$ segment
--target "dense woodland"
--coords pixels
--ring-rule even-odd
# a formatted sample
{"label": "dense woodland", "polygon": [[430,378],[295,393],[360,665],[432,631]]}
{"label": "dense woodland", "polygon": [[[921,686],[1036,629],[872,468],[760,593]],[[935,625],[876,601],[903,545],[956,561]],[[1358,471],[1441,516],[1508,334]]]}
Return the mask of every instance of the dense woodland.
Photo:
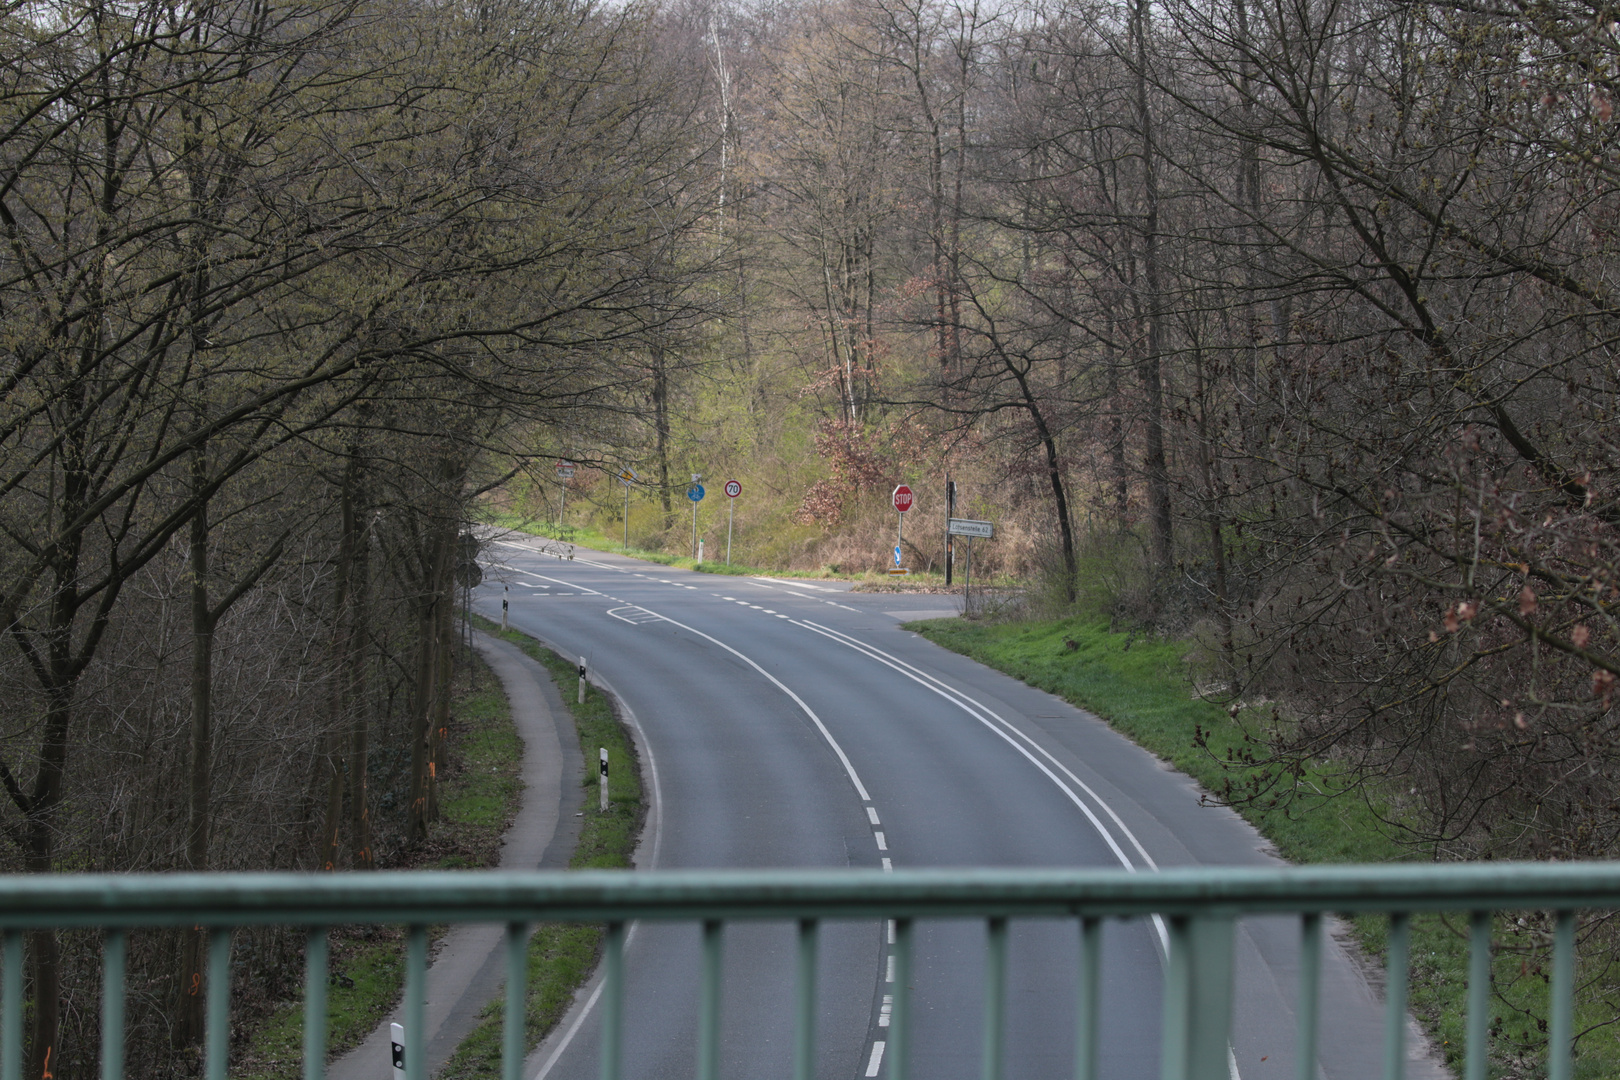
{"label": "dense woodland", "polygon": [[[684,546],[688,474],[739,477],[738,558],[783,567],[874,567],[886,556],[893,482],[918,488],[907,558],[938,567],[945,477],[963,485],[958,514],[998,521],[982,567],[1022,581],[1034,611],[1078,611],[1199,641],[1201,690],[1247,710],[1257,762],[1232,798],[1284,799],[1302,762],[1327,759],[1408,800],[1390,827],[1430,857],[1611,857],[1620,845],[1620,756],[1612,698],[1620,663],[1616,384],[1620,25],[1609,8],[1568,0],[1428,4],[1404,0],[1030,2],[863,0],[595,5],[587,0],[126,0],[0,7],[0,817],[0,870],[360,869],[398,864],[431,823],[460,593],[475,580],[481,505],[556,518],[555,459],[577,459],[567,519],[618,530],[623,466],[638,469],[629,525],[640,546]],[[94,1057],[96,945],[86,934],[31,934],[29,1076],[86,1076]],[[142,936],[133,955],[131,1069],[152,1075],[196,1068],[198,939]],[[241,993],[273,994],[293,984],[292,943],[267,934],[242,945]],[[724,529],[710,502],[702,510],[711,552]]]}

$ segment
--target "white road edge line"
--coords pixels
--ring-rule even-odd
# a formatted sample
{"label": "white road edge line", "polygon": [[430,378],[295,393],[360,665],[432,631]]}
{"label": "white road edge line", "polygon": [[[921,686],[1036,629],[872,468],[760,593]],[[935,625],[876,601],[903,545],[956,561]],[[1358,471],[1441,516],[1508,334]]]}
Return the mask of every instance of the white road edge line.
{"label": "white road edge line", "polygon": [[[795,623],[849,647],[900,673],[956,705],[1002,739],[1052,781],[1090,822],[1124,869],[1134,874],[1138,869],[1111,832],[1086,802],[1048,766],[1008,733],[1016,734],[1063,772],[1109,815],[1142,856],[1149,869],[1159,869],[1137,839],[1101,797],[1038,744],[979,701],[876,647],[832,629],[806,621],[795,620]],[[1169,952],[1168,930],[1161,916],[1152,917],[1165,958]]]}
{"label": "white road edge line", "polygon": [[[663,834],[661,782],[654,754],[639,720],[620,694],[608,682],[592,671],[589,678],[618,701],[626,721],[633,729],[646,765],[651,787],[652,847],[647,868],[656,868],[660,859]],[[555,1048],[532,1080],[543,1080],[549,1074],[573,1040],[596,1005],[601,995],[605,981],[600,975],[595,988],[568,1028]],[[640,922],[631,922],[626,935],[625,948],[628,952]],[[576,655],[574,663],[579,663]]]}

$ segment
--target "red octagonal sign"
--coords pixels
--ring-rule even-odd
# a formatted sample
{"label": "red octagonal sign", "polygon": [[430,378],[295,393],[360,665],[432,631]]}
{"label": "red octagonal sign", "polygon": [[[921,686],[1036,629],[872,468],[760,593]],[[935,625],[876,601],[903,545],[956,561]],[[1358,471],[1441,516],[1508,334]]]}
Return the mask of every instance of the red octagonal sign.
{"label": "red octagonal sign", "polygon": [[904,513],[912,507],[914,500],[913,491],[907,486],[902,484],[894,489],[892,500],[894,506],[897,511]]}

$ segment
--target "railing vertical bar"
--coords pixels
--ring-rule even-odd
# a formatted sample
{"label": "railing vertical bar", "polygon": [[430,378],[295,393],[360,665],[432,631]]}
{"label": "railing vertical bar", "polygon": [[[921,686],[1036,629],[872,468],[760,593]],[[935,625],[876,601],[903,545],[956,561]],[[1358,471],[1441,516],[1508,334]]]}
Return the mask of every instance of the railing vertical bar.
{"label": "railing vertical bar", "polygon": [[702,928],[702,976],[700,1006],[697,1071],[698,1080],[718,1080],[719,1066],[719,1041],[721,1008],[720,987],[722,972],[723,923],[718,920],[704,920]]}
{"label": "railing vertical bar", "polygon": [[817,979],[819,924],[815,919],[803,919],[798,922],[796,990],[796,1026],[793,1071],[794,1080],[813,1080],[817,997]]}
{"label": "railing vertical bar", "polygon": [[404,995],[405,1067],[406,1080],[428,1080],[425,1058],[426,1039],[425,1024],[427,932],[425,925],[410,925],[407,932],[406,973]]}
{"label": "railing vertical bar", "polygon": [[889,1062],[887,1080],[906,1080],[909,1069],[909,1002],[913,947],[913,921],[909,918],[898,918],[893,921],[894,937],[889,953],[893,957],[895,978],[891,989],[890,1020],[887,1054]]}
{"label": "railing vertical bar", "polygon": [[1573,1011],[1573,989],[1575,978],[1575,920],[1574,911],[1558,911],[1556,918],[1552,975],[1552,992],[1548,1054],[1548,1080],[1571,1080],[1572,1068]]}
{"label": "railing vertical bar", "polygon": [[600,1058],[600,1080],[620,1080],[622,1068],[622,1043],[624,1024],[624,947],[626,935],[626,924],[621,921],[608,923],[605,945],[604,964],[602,1039]]}
{"label": "railing vertical bar", "polygon": [[503,1022],[502,1080],[521,1080],[526,1047],[528,944],[528,926],[520,921],[507,924],[505,938],[506,956],[505,1004]]}
{"label": "railing vertical bar", "polygon": [[1100,992],[1101,920],[1093,916],[1082,917],[1080,925],[1080,957],[1077,996],[1076,1044],[1075,1080],[1097,1080]]}
{"label": "railing vertical bar", "polygon": [[232,941],[232,930],[229,926],[210,929],[208,940],[208,970],[206,995],[205,1068],[206,1080],[226,1080],[229,1052],[230,978],[230,957]]}
{"label": "railing vertical bar", "polygon": [[1403,1080],[1405,1063],[1406,1039],[1405,1035],[1409,972],[1410,915],[1404,912],[1391,913],[1389,924],[1386,970],[1386,1019],[1385,1080]]}
{"label": "railing vertical bar", "polygon": [[125,991],[125,975],[127,951],[127,935],[123,929],[110,929],[105,932],[103,948],[103,983],[101,1029],[101,1072],[103,1080],[123,1080],[124,1061]]}
{"label": "railing vertical bar", "polygon": [[1323,928],[1321,913],[1309,912],[1302,915],[1297,1064],[1296,1072],[1298,1080],[1315,1080],[1320,1006],[1320,976]]}
{"label": "railing vertical bar", "polygon": [[0,1080],[21,1080],[23,999],[23,935],[19,930],[8,929],[3,932],[3,985],[0,989]]}
{"label": "railing vertical bar", "polygon": [[1191,1000],[1192,996],[1191,934],[1190,921],[1188,916],[1171,916],[1166,920],[1169,932],[1168,963],[1165,975],[1162,1012],[1161,1080],[1189,1080],[1189,1059],[1192,1034]]}
{"label": "railing vertical bar", "polygon": [[1001,1080],[1004,1054],[1007,947],[1007,920],[1003,917],[992,917],[987,920],[987,967],[985,993],[982,1076],[983,1080]]}
{"label": "railing vertical bar", "polygon": [[1486,1080],[1488,1056],[1488,1031],[1491,973],[1491,936],[1492,916],[1489,911],[1473,911],[1470,915],[1470,942],[1465,1041],[1465,1080]]}
{"label": "railing vertical bar", "polygon": [[308,930],[306,944],[306,969],[304,1002],[303,1061],[303,1080],[324,1080],[327,1022],[328,939],[326,927],[312,927]]}

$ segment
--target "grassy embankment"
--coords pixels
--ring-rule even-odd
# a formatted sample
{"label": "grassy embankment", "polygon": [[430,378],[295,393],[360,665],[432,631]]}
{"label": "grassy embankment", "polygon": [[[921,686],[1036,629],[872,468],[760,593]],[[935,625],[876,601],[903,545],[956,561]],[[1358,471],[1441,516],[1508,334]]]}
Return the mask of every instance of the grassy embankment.
{"label": "grassy embankment", "polygon": [[[1188,644],[1109,632],[1104,624],[1085,619],[977,625],[951,619],[909,624],[931,640],[1052,693],[1107,720],[1111,726],[1213,791],[1255,784],[1276,795],[1278,778],[1247,762],[1246,754],[1257,749],[1244,732],[1271,722],[1270,710],[1252,710],[1234,719],[1221,706],[1193,695],[1184,661]],[[1291,797],[1271,806],[1269,796],[1237,809],[1289,859],[1298,863],[1377,862],[1427,858],[1426,853],[1397,844],[1378,820],[1392,808],[1356,788],[1328,762],[1316,762],[1302,777],[1281,779]],[[1494,980],[1499,994],[1493,1005],[1494,1056],[1500,1071],[1515,1074],[1538,1063],[1545,1038],[1547,945],[1534,920],[1498,917]],[[1466,977],[1466,916],[1418,916],[1413,918],[1411,1006],[1454,1065],[1462,1047]],[[1616,1076],[1620,1057],[1612,1037],[1599,1030],[1580,1044],[1576,1070],[1579,1077]],[[1370,953],[1382,956],[1387,924],[1381,916],[1355,919],[1356,934]],[[1577,1020],[1577,1032],[1609,1020],[1593,1005]]]}
{"label": "grassy embankment", "polygon": [[[498,862],[501,834],[516,812],[522,793],[518,772],[522,746],[496,678],[476,656],[472,688],[456,695],[448,747],[450,764],[440,788],[441,819],[411,865],[425,869],[485,868]],[[628,868],[643,815],[639,769],[632,744],[602,693],[591,687],[582,706],[572,692],[562,695],[573,713],[582,746],[608,747],[612,760],[632,766],[615,769],[610,781],[610,810],[600,813],[594,753],[589,755],[580,783],[590,789],[571,867]],[[359,1044],[399,999],[403,984],[403,935],[399,928],[375,928],[334,935],[329,992],[329,1044],[334,1055]],[[536,929],[529,946],[528,1046],[532,1049],[567,1009],[573,993],[595,967],[600,947],[600,927],[544,923]],[[302,1044],[302,1006],[297,1002],[281,1006],[255,1035],[237,1065],[248,1080],[289,1080],[299,1074]],[[494,1003],[440,1074],[441,1079],[496,1075],[500,1062],[502,1004]],[[572,684],[574,667],[529,638],[513,632],[501,636],[496,625],[474,617],[480,626],[518,645],[545,667],[559,687]]]}
{"label": "grassy embankment", "polygon": [[[474,615],[475,625],[517,646],[547,669],[573,714],[583,752],[582,785],[589,789],[584,801],[581,836],[569,864],[571,868],[628,869],[645,811],[638,762],[632,741],[612,711],[609,701],[596,687],[588,687],[584,704],[576,704],[576,668],[530,637],[515,631],[500,632],[498,624]],[[599,925],[547,924],[538,925],[529,943],[526,1050],[532,1050],[568,1009],[573,993],[589,976],[597,961],[603,932]],[[497,999],[485,1008],[474,1031],[463,1042],[439,1075],[439,1080],[468,1080],[499,1075],[505,1000]],[[629,764],[613,768],[609,780],[609,811],[599,811],[597,756],[598,747],[607,747],[612,762]]]}
{"label": "grassy embankment", "polygon": [[[427,840],[402,858],[401,865],[419,869],[477,868],[495,865],[502,832],[516,811],[522,790],[517,768],[522,749],[505,698],[493,673],[474,655],[469,684],[455,687],[447,746],[447,769],[440,785],[440,818]],[[334,1055],[358,1045],[383,1018],[400,995],[404,974],[402,929],[349,927],[334,930],[331,936],[328,1043]],[[288,1080],[301,1074],[303,1011],[300,1001],[280,1004],[254,1033],[234,1064],[235,1073],[250,1080]]]}

